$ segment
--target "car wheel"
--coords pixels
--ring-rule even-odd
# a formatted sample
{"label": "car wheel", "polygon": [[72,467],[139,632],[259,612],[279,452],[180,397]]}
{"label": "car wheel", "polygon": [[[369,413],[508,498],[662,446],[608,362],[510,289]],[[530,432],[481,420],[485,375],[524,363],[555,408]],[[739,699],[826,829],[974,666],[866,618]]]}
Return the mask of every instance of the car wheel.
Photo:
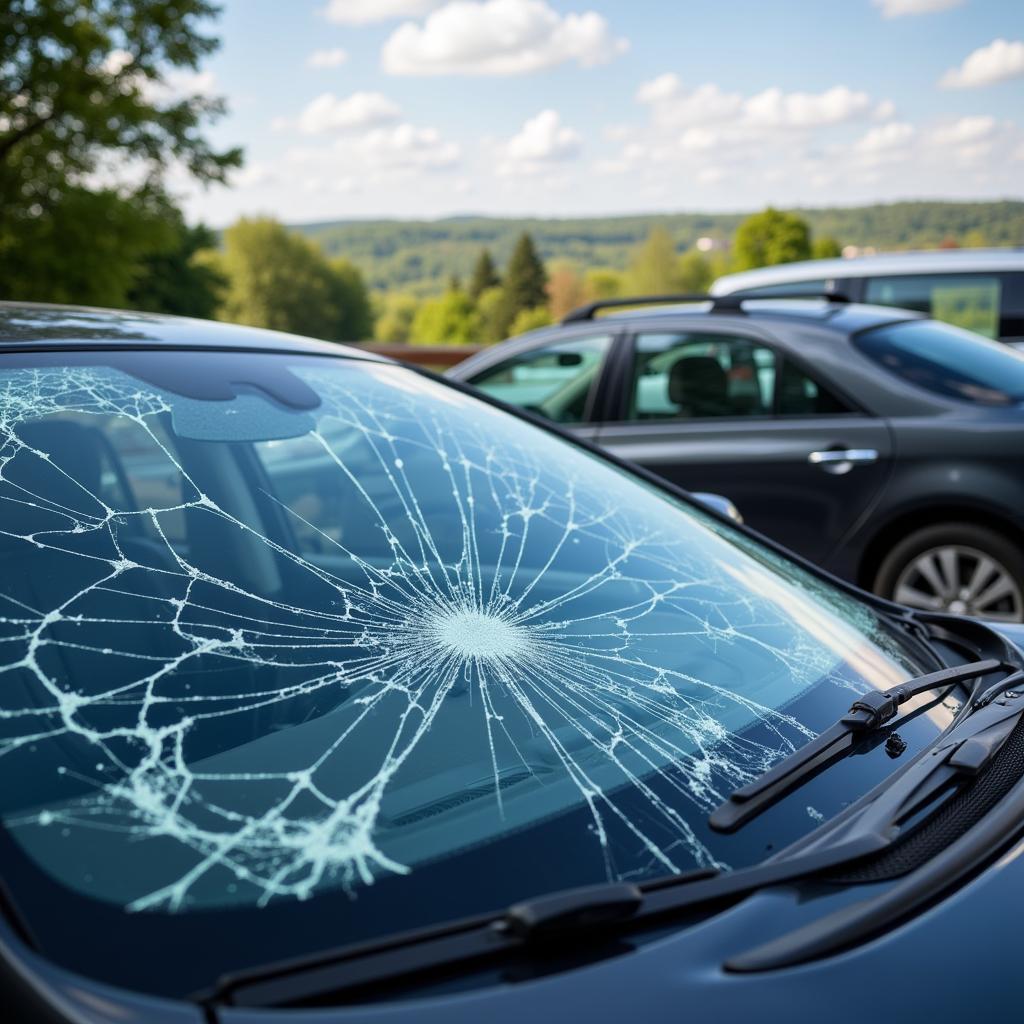
{"label": "car wheel", "polygon": [[894,547],[884,559],[876,576],[874,589],[879,595],[912,608],[965,615],[1003,622],[1024,622],[1024,557],[1019,546],[997,532],[966,522],[931,526],[912,533]]}

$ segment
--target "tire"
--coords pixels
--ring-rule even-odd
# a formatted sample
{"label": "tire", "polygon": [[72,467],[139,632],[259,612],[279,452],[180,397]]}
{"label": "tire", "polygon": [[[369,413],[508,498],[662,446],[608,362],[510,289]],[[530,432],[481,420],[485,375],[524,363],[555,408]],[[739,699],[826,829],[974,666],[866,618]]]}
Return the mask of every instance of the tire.
{"label": "tire", "polygon": [[873,589],[880,596],[916,608],[967,615],[1002,622],[1024,622],[1024,553],[1019,545],[996,531],[969,523],[948,523],[930,526],[914,532],[895,545],[882,561],[875,578]]}

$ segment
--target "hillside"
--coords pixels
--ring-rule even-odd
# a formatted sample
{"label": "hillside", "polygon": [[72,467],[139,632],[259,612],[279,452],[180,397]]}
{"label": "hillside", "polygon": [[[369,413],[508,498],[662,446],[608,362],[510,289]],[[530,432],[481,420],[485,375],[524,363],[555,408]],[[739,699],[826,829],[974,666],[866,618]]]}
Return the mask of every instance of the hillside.
{"label": "hillside", "polygon": [[[349,221],[296,225],[292,228],[316,240],[330,256],[344,256],[357,263],[374,289],[401,289],[423,294],[439,290],[452,274],[467,278],[482,246],[489,248],[500,266],[507,260],[517,236],[525,230],[532,234],[545,261],[568,260],[580,267],[626,267],[632,247],[644,239],[653,224],[665,225],[682,251],[703,236],[728,240],[747,213],[680,213],[676,214],[570,219],[509,219],[466,217],[429,221]],[[934,247],[949,239],[965,245],[1024,245],[1024,200],[994,202],[907,202],[859,207],[808,209],[798,211],[809,223],[815,236],[832,235],[843,245],[872,246],[882,250]]]}

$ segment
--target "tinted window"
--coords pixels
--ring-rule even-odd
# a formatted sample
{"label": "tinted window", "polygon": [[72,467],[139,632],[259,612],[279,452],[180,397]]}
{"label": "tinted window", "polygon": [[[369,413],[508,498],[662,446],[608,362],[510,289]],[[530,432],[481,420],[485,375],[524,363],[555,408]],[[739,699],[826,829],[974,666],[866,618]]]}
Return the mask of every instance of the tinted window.
{"label": "tinted window", "polygon": [[912,321],[869,330],[854,338],[856,345],[870,357],[896,375],[930,391],[949,397],[980,404],[1001,405],[1024,401],[1024,353],[952,326],[928,321]]}
{"label": "tinted window", "polygon": [[633,380],[629,418],[638,420],[749,416],[762,416],[771,414],[776,364],[774,352],[745,338],[709,333],[649,333],[636,338]]}
{"label": "tinted window", "polygon": [[556,422],[565,423],[580,423],[586,418],[588,401],[599,375],[601,366],[612,341],[612,335],[602,335],[566,341],[529,351],[488,369],[469,380],[472,384],[489,395],[514,405],[539,413]]}
{"label": "tinted window", "polygon": [[[896,683],[922,666],[867,605],[609,463],[470,397],[397,366],[336,359],[164,352],[133,355],[7,355],[0,378],[0,868],[9,894],[45,955],[98,977],[176,994],[203,988],[226,971],[484,911],[556,889],[618,879],[640,880],[700,866],[741,867],[801,836],[892,770],[884,751],[851,759],[735,837],[711,833],[705,816],[725,795],[826,726],[856,693]],[[945,724],[940,708],[899,728],[911,746]],[[749,369],[749,353],[732,363],[705,343],[695,356]]]}
{"label": "tinted window", "polygon": [[777,379],[776,412],[783,416],[815,416],[845,414],[852,411],[848,405],[827,388],[810,377],[789,360],[785,360],[779,372]]}
{"label": "tinted window", "polygon": [[869,303],[897,307],[925,312],[937,319],[994,339],[1000,336],[1000,316],[1001,282],[997,276],[936,274],[916,276],[901,276],[869,279],[866,284],[865,301]]}
{"label": "tinted window", "polygon": [[835,280],[817,279],[812,280],[795,281],[772,285],[758,286],[743,290],[741,294],[755,296],[794,296],[819,294],[834,291]]}

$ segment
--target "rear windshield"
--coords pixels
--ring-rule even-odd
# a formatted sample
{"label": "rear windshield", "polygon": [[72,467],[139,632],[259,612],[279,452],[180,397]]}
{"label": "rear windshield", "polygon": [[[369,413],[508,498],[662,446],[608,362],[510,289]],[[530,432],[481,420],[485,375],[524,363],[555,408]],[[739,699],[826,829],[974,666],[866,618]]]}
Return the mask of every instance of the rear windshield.
{"label": "rear windshield", "polygon": [[[870,608],[740,534],[571,444],[465,394],[400,367],[345,360],[199,353],[101,353],[68,365],[66,356],[9,356],[0,375],[0,864],[15,903],[48,956],[92,974],[156,990],[193,991],[225,971],[488,910],[557,889],[617,879],[638,880],[701,866],[743,867],[802,834],[891,770],[887,756],[857,757],[788,804],[734,838],[711,834],[705,817],[725,796],[832,721],[854,693],[894,684],[921,667]],[[900,732],[909,743],[942,725],[921,717]]]}
{"label": "rear windshield", "polygon": [[897,376],[931,392],[964,401],[986,405],[1010,405],[1024,401],[1024,353],[957,327],[933,321],[910,321],[877,328],[859,334],[854,342],[865,354]]}

